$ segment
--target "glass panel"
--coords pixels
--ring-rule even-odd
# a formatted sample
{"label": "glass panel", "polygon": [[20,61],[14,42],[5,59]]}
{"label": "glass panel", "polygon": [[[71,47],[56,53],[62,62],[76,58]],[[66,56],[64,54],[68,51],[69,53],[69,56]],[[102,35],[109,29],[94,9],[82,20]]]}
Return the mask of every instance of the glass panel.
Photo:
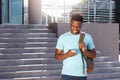
{"label": "glass panel", "polygon": [[22,11],[23,4],[23,0],[9,0],[9,6],[10,4],[9,8],[10,12],[9,14],[10,18],[10,23],[13,24],[22,24],[23,20],[22,17],[23,19],[23,9]]}
{"label": "glass panel", "polygon": [[3,23],[8,23],[9,21],[9,9],[8,8],[9,4],[8,0],[2,0],[2,23],[5,24]]}
{"label": "glass panel", "polygon": [[53,22],[69,22],[70,20],[71,11],[72,12],[76,11],[74,12],[78,11],[80,11],[78,10],[80,9],[75,7],[73,10],[73,8],[76,4],[79,8],[79,5],[78,4],[82,3],[82,0],[42,0],[42,22],[43,24],[47,24]]}
{"label": "glass panel", "polygon": [[[114,9],[115,9],[114,5],[115,5],[114,1],[110,0],[42,0],[42,23],[44,24],[48,24],[52,22],[68,22],[70,21],[71,13],[76,12],[81,12],[84,16],[84,22],[98,22],[103,23],[103,20],[108,23],[109,22],[114,22],[115,17],[114,16],[114,12],[115,14]],[[107,20],[104,20],[105,19]]]}

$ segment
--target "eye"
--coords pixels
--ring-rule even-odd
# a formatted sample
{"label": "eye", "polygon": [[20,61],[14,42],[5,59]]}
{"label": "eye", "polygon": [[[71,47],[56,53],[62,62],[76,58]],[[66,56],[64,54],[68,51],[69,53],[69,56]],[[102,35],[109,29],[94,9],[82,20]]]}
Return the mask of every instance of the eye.
{"label": "eye", "polygon": [[72,25],[72,28],[76,27]]}

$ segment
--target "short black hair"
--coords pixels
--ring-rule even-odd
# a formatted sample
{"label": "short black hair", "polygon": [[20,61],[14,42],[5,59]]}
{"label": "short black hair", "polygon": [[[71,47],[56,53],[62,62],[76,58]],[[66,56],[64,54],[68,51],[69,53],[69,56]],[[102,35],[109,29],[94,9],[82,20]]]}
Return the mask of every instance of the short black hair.
{"label": "short black hair", "polygon": [[83,14],[77,13],[73,13],[71,17],[71,20],[74,20],[83,22],[83,18],[84,19],[82,15]]}

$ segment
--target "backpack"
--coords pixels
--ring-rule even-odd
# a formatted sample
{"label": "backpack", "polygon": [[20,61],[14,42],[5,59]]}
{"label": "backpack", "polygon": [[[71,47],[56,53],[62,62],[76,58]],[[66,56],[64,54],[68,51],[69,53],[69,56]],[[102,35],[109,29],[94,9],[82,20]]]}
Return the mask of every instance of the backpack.
{"label": "backpack", "polygon": [[[83,74],[85,70],[84,58],[86,60],[87,66],[87,72],[89,73],[93,71],[94,69],[94,62],[92,58],[87,58],[89,57],[85,56],[81,49],[79,48],[81,52],[82,59],[83,65]],[[82,33],[80,35],[79,43],[82,42],[83,42],[85,35],[86,34]]]}

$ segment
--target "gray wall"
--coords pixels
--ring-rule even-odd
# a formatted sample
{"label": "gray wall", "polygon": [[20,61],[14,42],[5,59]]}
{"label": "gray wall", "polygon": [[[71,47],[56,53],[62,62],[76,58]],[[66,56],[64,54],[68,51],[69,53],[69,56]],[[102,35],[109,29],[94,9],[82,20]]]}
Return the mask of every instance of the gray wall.
{"label": "gray wall", "polygon": [[[85,23],[84,25],[83,23],[82,31],[84,31],[91,34],[94,40],[95,46],[96,46],[96,50],[101,52],[102,56],[112,56],[114,60],[118,60],[119,58],[118,59],[119,55],[119,43],[118,45],[119,39],[119,29],[118,25],[119,26],[118,24],[107,23],[101,24],[103,23]],[[51,24],[55,26],[54,27],[50,26],[48,27],[53,28],[54,28],[55,31],[56,29],[57,35],[58,36],[59,36],[64,33],[68,31],[69,31],[69,23],[55,23],[55,25],[53,24]],[[58,28],[55,28],[56,27]]]}

